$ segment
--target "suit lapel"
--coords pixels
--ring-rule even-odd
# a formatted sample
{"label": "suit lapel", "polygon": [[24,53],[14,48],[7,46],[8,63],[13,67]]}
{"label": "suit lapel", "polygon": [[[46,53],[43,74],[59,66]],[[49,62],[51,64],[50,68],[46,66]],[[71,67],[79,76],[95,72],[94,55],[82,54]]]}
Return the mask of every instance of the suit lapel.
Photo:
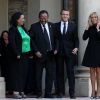
{"label": "suit lapel", "polygon": [[52,40],[52,27],[50,23],[48,23],[48,25],[50,37]]}
{"label": "suit lapel", "polygon": [[38,24],[38,29],[40,32],[38,33],[42,33],[42,36],[44,34],[43,31],[40,21]]}
{"label": "suit lapel", "polygon": [[62,35],[61,30],[61,22],[59,22],[57,27],[58,29],[59,34],[60,32],[60,35]]}
{"label": "suit lapel", "polygon": [[66,33],[67,35],[68,33],[69,32],[71,27],[70,26],[70,22],[68,22],[68,27]]}

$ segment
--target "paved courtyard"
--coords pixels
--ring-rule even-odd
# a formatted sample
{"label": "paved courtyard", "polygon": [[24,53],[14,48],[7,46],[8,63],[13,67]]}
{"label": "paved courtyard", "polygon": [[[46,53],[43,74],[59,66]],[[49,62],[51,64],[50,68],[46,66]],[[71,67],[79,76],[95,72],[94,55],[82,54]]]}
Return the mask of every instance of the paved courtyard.
{"label": "paved courtyard", "polygon": [[[40,99],[32,98],[20,99],[15,99],[11,98],[1,99],[0,100],[90,100],[90,98],[86,97],[84,97],[80,98],[82,97],[74,99],[66,98],[60,98],[48,99],[44,98]],[[95,100],[95,99],[94,98],[94,100]],[[98,98],[98,100],[99,100],[99,99]]]}

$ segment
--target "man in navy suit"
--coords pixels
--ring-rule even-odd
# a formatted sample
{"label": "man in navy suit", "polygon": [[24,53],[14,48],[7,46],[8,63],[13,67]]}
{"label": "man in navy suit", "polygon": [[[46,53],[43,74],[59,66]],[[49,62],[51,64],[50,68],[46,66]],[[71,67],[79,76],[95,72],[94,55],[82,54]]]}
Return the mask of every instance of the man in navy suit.
{"label": "man in navy suit", "polygon": [[68,10],[62,10],[61,13],[61,21],[55,24],[56,29],[56,33],[59,41],[59,45],[58,54],[55,56],[57,56],[56,59],[57,63],[56,61],[57,65],[56,70],[56,77],[57,91],[56,89],[58,97],[61,97],[65,95],[65,90],[64,75],[64,61],[66,65],[67,77],[68,77],[69,91],[70,98],[75,98],[75,81],[74,68],[75,60],[77,53],[79,45],[78,34],[77,36],[76,30],[76,26],[74,22],[70,21],[69,22],[70,15],[70,11]]}
{"label": "man in navy suit", "polygon": [[32,24],[29,33],[30,31],[30,35],[35,45],[34,46],[34,50],[36,57],[36,73],[37,89],[37,97],[41,97],[42,95],[42,75],[43,69],[44,67],[46,71],[45,86],[45,98],[51,98],[53,97],[51,93],[52,89],[53,82],[55,70],[54,61],[54,55],[57,54],[57,48],[56,43],[57,43],[55,38],[54,31],[54,25],[50,22],[48,22],[48,19],[49,15],[47,11],[45,10],[43,10],[39,12],[39,22]]}

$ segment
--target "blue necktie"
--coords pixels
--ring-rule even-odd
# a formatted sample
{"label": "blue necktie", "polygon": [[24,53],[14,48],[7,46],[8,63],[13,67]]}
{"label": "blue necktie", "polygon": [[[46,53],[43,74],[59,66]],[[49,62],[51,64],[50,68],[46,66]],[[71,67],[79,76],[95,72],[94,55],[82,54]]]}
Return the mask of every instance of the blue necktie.
{"label": "blue necktie", "polygon": [[67,34],[66,33],[66,22],[62,23],[64,24],[63,31],[63,35]]}

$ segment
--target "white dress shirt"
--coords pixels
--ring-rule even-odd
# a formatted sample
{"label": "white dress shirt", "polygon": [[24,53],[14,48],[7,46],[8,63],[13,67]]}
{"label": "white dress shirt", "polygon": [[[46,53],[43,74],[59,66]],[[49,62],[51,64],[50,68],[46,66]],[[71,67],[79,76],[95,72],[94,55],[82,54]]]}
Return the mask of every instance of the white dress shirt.
{"label": "white dress shirt", "polygon": [[60,30],[61,30],[61,34],[63,34],[64,23],[66,23],[66,31],[67,33],[68,25],[68,20],[67,22],[61,21],[61,25]]}
{"label": "white dress shirt", "polygon": [[[49,27],[47,23],[44,25],[47,31],[49,39],[50,41],[50,36]],[[42,24],[41,25],[44,32],[44,28]]]}
{"label": "white dress shirt", "polygon": [[[44,25],[47,31],[50,43],[50,48],[52,49],[51,41],[49,29],[48,23],[47,23]],[[41,26],[44,32],[44,28],[42,24],[41,25]]]}

